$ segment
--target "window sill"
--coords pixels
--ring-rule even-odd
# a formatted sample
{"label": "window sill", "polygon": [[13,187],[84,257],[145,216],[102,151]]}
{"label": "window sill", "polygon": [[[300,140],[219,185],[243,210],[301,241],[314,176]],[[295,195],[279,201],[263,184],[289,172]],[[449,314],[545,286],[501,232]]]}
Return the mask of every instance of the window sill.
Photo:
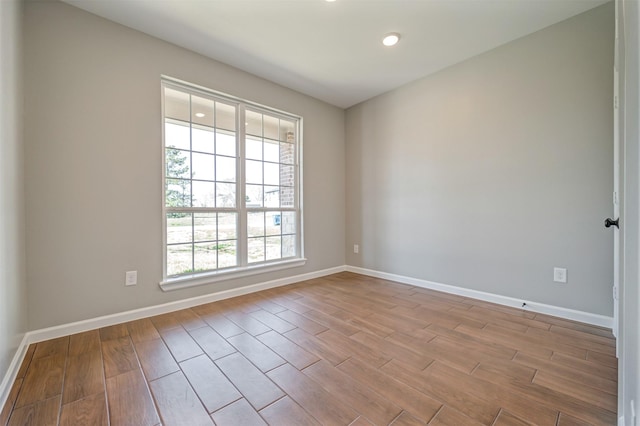
{"label": "window sill", "polygon": [[261,274],[303,266],[306,262],[306,258],[297,258],[276,263],[256,265],[243,268],[230,269],[222,271],[187,275],[174,278],[170,278],[159,283],[160,288],[166,292],[186,288],[209,284],[221,281]]}

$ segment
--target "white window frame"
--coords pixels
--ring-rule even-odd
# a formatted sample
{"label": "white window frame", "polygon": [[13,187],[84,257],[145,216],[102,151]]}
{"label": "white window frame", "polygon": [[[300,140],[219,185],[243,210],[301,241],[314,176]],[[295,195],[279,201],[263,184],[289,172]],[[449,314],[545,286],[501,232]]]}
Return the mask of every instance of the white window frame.
{"label": "white window frame", "polygon": [[[303,120],[301,116],[279,110],[166,76],[161,76],[162,132],[162,258],[163,278],[159,285],[163,291],[167,291],[207,284],[291,268],[303,266],[306,262],[304,251],[302,191],[303,184],[302,159],[302,148]],[[166,185],[165,104],[164,87],[223,102],[236,107],[236,209],[227,209],[238,213],[237,228],[237,266],[198,273],[185,274],[177,276],[167,276],[167,214],[165,186]],[[271,209],[266,207],[250,208],[246,207],[245,150],[246,130],[244,125],[246,109],[297,123],[294,162],[295,183],[293,208],[280,207]],[[297,256],[284,259],[269,260],[258,263],[248,264],[248,246],[247,223],[248,212],[269,210],[296,211],[296,250]]]}

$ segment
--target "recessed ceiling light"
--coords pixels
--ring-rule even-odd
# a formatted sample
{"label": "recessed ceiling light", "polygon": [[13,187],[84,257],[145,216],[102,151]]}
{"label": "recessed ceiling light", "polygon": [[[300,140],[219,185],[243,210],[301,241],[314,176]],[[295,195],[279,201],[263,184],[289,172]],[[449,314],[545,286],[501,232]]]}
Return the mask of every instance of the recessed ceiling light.
{"label": "recessed ceiling light", "polygon": [[195,116],[199,118],[201,118],[205,117],[205,114],[201,112],[197,112],[196,114],[195,112]]}
{"label": "recessed ceiling light", "polygon": [[396,33],[390,33],[386,35],[385,35],[382,41],[385,46],[393,46],[398,43],[398,42],[400,38],[400,34]]}
{"label": "recessed ceiling light", "polygon": [[334,2],[337,0],[326,0],[326,2]]}

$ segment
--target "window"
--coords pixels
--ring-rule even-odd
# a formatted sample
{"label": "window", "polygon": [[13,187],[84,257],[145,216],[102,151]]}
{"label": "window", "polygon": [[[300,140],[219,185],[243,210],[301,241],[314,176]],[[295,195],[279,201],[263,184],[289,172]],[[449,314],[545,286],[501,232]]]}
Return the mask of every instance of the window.
{"label": "window", "polygon": [[163,212],[164,269],[163,290],[211,282],[216,280],[303,264],[302,252],[300,194],[300,118],[292,115],[172,80],[163,79],[163,164],[164,195]]}

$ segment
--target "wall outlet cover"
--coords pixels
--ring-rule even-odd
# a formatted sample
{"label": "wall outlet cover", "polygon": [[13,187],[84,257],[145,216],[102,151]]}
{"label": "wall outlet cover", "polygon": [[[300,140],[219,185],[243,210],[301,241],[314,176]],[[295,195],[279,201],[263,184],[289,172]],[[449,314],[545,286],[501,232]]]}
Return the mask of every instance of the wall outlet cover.
{"label": "wall outlet cover", "polygon": [[566,283],[567,281],[567,269],[565,268],[554,267],[553,272],[553,278],[554,282],[562,283]]}
{"label": "wall outlet cover", "polygon": [[125,275],[125,286],[132,286],[137,284],[137,271],[127,271]]}

